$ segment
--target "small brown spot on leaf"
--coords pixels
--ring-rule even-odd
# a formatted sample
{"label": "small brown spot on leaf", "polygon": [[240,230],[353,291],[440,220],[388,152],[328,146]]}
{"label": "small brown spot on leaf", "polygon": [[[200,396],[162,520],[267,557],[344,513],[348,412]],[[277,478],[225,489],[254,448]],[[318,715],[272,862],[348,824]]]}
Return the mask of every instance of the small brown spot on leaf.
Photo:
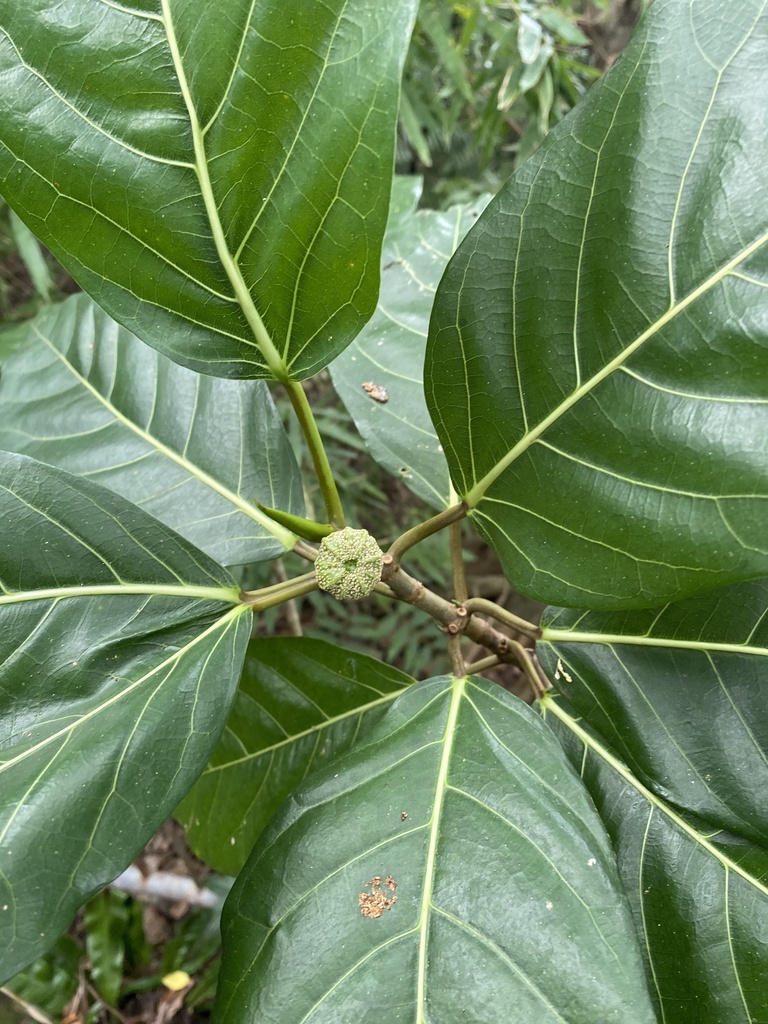
{"label": "small brown spot on leaf", "polygon": [[384,884],[393,895],[387,895],[382,885],[382,877],[377,875],[364,884],[365,891],[358,894],[358,901],[363,917],[378,918],[397,901],[397,897],[394,893],[398,884],[390,874],[386,877]]}
{"label": "small brown spot on leaf", "polygon": [[402,813],[401,811],[401,821],[405,821],[406,820],[408,816],[407,812],[403,811]]}

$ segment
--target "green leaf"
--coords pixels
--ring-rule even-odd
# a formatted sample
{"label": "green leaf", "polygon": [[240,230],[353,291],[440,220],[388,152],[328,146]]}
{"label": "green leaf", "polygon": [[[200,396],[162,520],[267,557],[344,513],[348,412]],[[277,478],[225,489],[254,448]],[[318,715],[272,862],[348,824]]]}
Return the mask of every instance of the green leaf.
{"label": "green leaf", "polygon": [[[211,874],[205,880],[206,889],[214,892],[219,899],[212,907],[198,908],[181,922],[174,937],[163,945],[161,970],[164,975],[180,969],[191,975],[202,971],[215,957],[217,961],[221,946],[220,921],[224,900],[231,888],[233,879]],[[194,1003],[189,1000],[190,992],[185,999],[185,1006],[195,1005],[201,1001],[202,995],[198,989],[200,978],[195,978]]]}
{"label": "green leaf", "polygon": [[9,220],[14,240],[37,293],[47,303],[50,299],[50,294],[53,287],[53,282],[40,245],[34,235],[19,217],[11,209]]}
{"label": "green leaf", "polygon": [[93,897],[84,908],[83,922],[86,930],[86,951],[90,967],[90,975],[98,992],[108,1005],[117,1006],[122,980],[125,957],[125,940],[130,921],[130,917],[127,894],[107,889]]}
{"label": "green leaf", "polygon": [[0,453],[0,520],[6,525],[0,538],[0,760],[2,872],[0,876],[0,977],[10,977],[49,947],[82,902],[116,877],[183,797],[208,760],[231,706],[251,624],[249,610],[238,603],[238,588],[226,572],[155,519],[106,489],[19,455]]}
{"label": "green leaf", "polygon": [[432,166],[432,160],[429,143],[422,130],[422,126],[409,97],[409,83],[404,82],[400,98],[399,117],[399,126],[408,143],[423,166],[428,167]]}
{"label": "green leaf", "polygon": [[63,469],[93,479],[132,500],[222,563],[234,565],[275,557],[294,544],[295,536],[255,508],[255,500],[303,513],[300,474],[265,382],[227,381],[189,371],[151,349],[113,321],[87,297],[80,294],[44,312],[30,323],[19,351],[0,366],[0,447],[29,455]]}
{"label": "green leaf", "polygon": [[[301,1021],[392,1024],[406,1020],[481,1024],[510,1018],[542,1024],[654,1023],[636,939],[608,840],[589,800],[551,733],[531,709],[486,679],[437,679],[410,687],[360,745],[312,777],[278,813],[257,844],[226,905],[223,918],[224,952],[215,1020],[232,1024],[255,1020],[295,1024]],[[377,910],[381,916],[363,916],[361,909]]]}
{"label": "green leaf", "polygon": [[[69,935],[63,935],[52,947],[45,956],[40,958],[10,980],[6,987],[24,1001],[35,1006],[53,1018],[63,1018],[66,1006],[77,992],[79,967],[83,951]],[[3,1008],[3,995],[0,994],[0,1012]],[[5,1023],[5,1018],[0,1015],[0,1019]]]}
{"label": "green leaf", "polygon": [[[447,466],[424,399],[423,382],[426,337],[435,289],[449,259],[463,235],[476,220],[490,197],[482,196],[470,204],[461,204],[446,211],[414,210],[419,195],[413,196],[413,178],[395,179],[391,212],[382,255],[382,286],[376,313],[354,342],[330,366],[333,383],[375,459],[433,507],[440,509],[454,503]],[[363,388],[367,382],[385,390],[387,401],[378,401]]]}
{"label": "green leaf", "polygon": [[534,88],[539,82],[553,54],[554,49],[550,42],[544,42],[534,59],[529,63],[527,63],[518,81],[518,87],[521,92],[526,92]]}
{"label": "green leaf", "polygon": [[7,100],[0,118],[0,169],[4,197],[110,315],[147,342],[190,368],[222,376],[304,378],[318,371],[351,340],[376,307],[379,254],[391,184],[400,73],[417,0],[355,0],[306,5],[305,0],[231,0],[225,11],[206,0],[146,0],[134,5],[47,0],[32,5],[0,0],[0,62]]}
{"label": "green leaf", "polygon": [[422,0],[419,6],[418,21],[419,25],[433,45],[441,70],[446,76],[448,87],[457,92],[470,104],[474,104],[474,95],[468,79],[469,70],[465,62],[462,51],[458,48],[451,32],[451,25],[453,14],[448,5],[432,3],[428,0]]}
{"label": "green leaf", "polygon": [[318,640],[284,637],[250,641],[240,686],[226,729],[206,769],[176,813],[196,854],[217,869],[233,876],[241,870],[254,844],[278,806],[310,772],[324,765],[330,758],[347,750],[362,732],[375,724],[404,687],[413,682],[410,677],[372,658]]}
{"label": "green leaf", "polygon": [[527,14],[523,13],[519,14],[517,40],[520,57],[524,64],[531,65],[536,62],[542,49],[542,27],[539,21]]}
{"label": "green leaf", "polygon": [[554,8],[542,8],[537,11],[537,16],[541,24],[554,33],[566,44],[582,47],[589,45],[589,39],[565,13]]}
{"label": "green leaf", "polygon": [[610,832],[641,940],[660,1021],[670,1024],[698,1021],[739,1022],[768,1018],[768,988],[765,983],[765,937],[768,932],[768,716],[765,711],[765,675],[768,662],[768,580],[733,587],[651,611],[620,613],[547,612],[539,654],[552,675],[557,672],[560,695],[546,699],[557,729]]}
{"label": "green leaf", "polygon": [[492,203],[456,254],[438,291],[427,354],[427,399],[458,490],[469,503],[475,523],[498,552],[511,582],[525,593],[551,603],[596,608],[646,606],[766,574],[768,567],[766,519],[768,403],[768,210],[755,183],[762,180],[768,147],[761,87],[768,62],[768,15],[761,0],[734,5],[720,0],[656,0],[623,56]]}
{"label": "green leaf", "polygon": [[[13,354],[20,346],[23,342],[26,336],[26,325],[23,323],[0,324],[0,361]],[[0,375],[2,372],[2,367],[0,367]]]}
{"label": "green leaf", "polygon": [[[418,175],[403,175],[397,174],[393,180],[389,211],[388,230],[392,224],[405,218],[409,214],[413,214],[416,210],[423,193],[423,178]],[[385,233],[383,245],[387,245],[387,234]]]}

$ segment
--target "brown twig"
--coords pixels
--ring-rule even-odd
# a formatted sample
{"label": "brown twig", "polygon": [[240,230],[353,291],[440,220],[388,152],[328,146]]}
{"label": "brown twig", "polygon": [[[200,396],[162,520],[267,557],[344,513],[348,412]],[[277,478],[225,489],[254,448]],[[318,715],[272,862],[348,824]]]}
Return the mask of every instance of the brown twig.
{"label": "brown twig", "polygon": [[496,655],[501,662],[513,663],[521,668],[537,694],[550,686],[548,682],[544,685],[535,668],[530,662],[530,655],[520,643],[496,629],[477,615],[470,615],[465,607],[459,607],[434,593],[412,577],[401,567],[392,569],[392,556],[387,553],[384,557],[384,571],[389,588],[396,597],[425,611],[449,633],[455,636],[462,633]]}
{"label": "brown twig", "polygon": [[6,986],[0,987],[0,993],[21,1007],[22,1010],[33,1020],[42,1024],[54,1024],[51,1018],[44,1014],[39,1008],[23,999]]}
{"label": "brown twig", "polygon": [[448,645],[448,651],[451,662],[453,674],[456,678],[461,678],[467,675],[466,669],[461,649],[461,639],[460,634],[456,633],[449,636]]}
{"label": "brown twig", "polygon": [[91,996],[101,1004],[110,1014],[114,1015],[121,1024],[128,1024],[128,1018],[113,1006],[105,1001],[99,992],[90,982],[86,981],[86,987]]}
{"label": "brown twig", "polygon": [[[490,651],[498,663],[515,663],[523,671],[536,698],[551,687],[532,653],[517,641],[502,633],[474,612],[485,613],[534,641],[541,635],[539,627],[482,598],[468,598],[458,605],[439,596],[403,570],[398,561],[403,552],[423,537],[444,527],[459,523],[467,512],[463,503],[449,509],[430,520],[431,527],[428,531],[418,528],[400,536],[382,560],[382,582],[376,585],[376,592],[418,607],[440,623],[455,643],[448,642],[454,671],[463,674],[466,670],[461,652],[455,653],[463,633],[481,647]],[[264,601],[258,591],[240,598],[261,608],[315,589],[310,578],[311,573],[297,580],[276,585]],[[294,547],[294,551],[312,562],[316,558],[317,549],[301,540]],[[454,561],[454,586],[458,594],[466,594],[463,572],[458,574]],[[486,657],[478,662],[483,668],[491,666]],[[452,556],[456,548],[456,542],[452,536]],[[290,592],[292,582],[296,587],[295,592]],[[482,671],[473,664],[472,671]]]}
{"label": "brown twig", "polygon": [[462,535],[462,524],[460,520],[450,524],[449,531],[451,561],[453,578],[454,600],[460,605],[464,605],[468,597],[467,584],[465,574]]}

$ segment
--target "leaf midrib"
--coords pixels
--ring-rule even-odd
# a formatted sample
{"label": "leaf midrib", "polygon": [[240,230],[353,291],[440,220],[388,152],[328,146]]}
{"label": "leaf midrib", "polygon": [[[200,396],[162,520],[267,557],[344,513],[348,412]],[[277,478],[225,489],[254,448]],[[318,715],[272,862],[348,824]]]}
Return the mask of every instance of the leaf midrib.
{"label": "leaf midrib", "polygon": [[15,757],[0,764],[0,774],[19,764],[38,751],[45,748],[58,739],[71,733],[80,726],[120,701],[163,670],[173,666],[186,654],[210,635],[223,628],[227,627],[250,609],[241,605],[233,608],[186,644],[143,675],[103,702],[67,725],[34,744]]}
{"label": "leaf midrib", "polygon": [[631,645],[690,650],[705,652],[718,652],[764,656],[768,656],[768,648],[751,646],[744,644],[683,640],[669,638],[646,636],[638,634],[613,634],[542,627],[540,642],[585,643],[592,643],[608,645]]}
{"label": "leaf midrib", "polygon": [[[33,329],[42,342],[57,356],[66,368],[84,388],[104,406],[115,419],[142,439],[145,443],[189,473],[195,479],[217,493],[273,536],[288,550],[296,543],[296,537],[292,533],[267,517],[255,506],[250,504],[240,496],[220,483],[181,454],[176,452],[123,414],[82,375],[75,368],[59,349],[33,324]],[[160,383],[155,379],[156,394]]]}
{"label": "leaf midrib", "polygon": [[284,382],[289,381],[289,373],[251,297],[249,289],[233,256],[229,250],[212,187],[205,148],[205,139],[203,129],[200,124],[186,77],[170,10],[170,0],[161,0],[163,23],[174,67],[189,118],[195,159],[194,165],[217,253],[223,268],[234,290],[239,304],[253,333],[256,344],[264,359],[268,369],[275,379]]}
{"label": "leaf midrib", "polygon": [[429,838],[424,873],[424,880],[419,918],[416,928],[419,936],[417,979],[417,1024],[428,1024],[425,1008],[426,1004],[426,978],[428,962],[428,952],[429,916],[431,910],[437,847],[440,829],[442,807],[447,787],[448,773],[459,710],[468,678],[453,678],[451,701],[449,707],[443,739],[443,745],[435,788],[435,795],[429,827]]}
{"label": "leaf midrib", "polygon": [[613,770],[650,805],[666,817],[699,846],[705,850],[727,871],[731,870],[764,895],[768,897],[768,888],[738,864],[726,856],[707,839],[648,788],[643,785],[627,767],[584,729],[578,723],[575,719],[560,707],[551,691],[544,694],[540,702],[541,711],[544,717],[549,713],[554,714],[581,742],[585,747],[592,751]]}
{"label": "leaf midrib", "polygon": [[210,765],[204,770],[202,777],[236,767],[262,757],[284,747],[298,742],[306,737],[321,733],[322,731],[348,719],[358,718],[374,708],[391,703],[404,692],[404,688],[396,691],[362,705],[358,705],[352,710],[323,720],[302,731],[242,756],[217,765]]}
{"label": "leaf midrib", "polygon": [[655,335],[689,306],[732,272],[768,241],[768,232],[765,232],[730,261],[710,276],[678,303],[670,306],[668,310],[627,346],[602,369],[574,391],[534,428],[526,433],[492,469],[468,491],[464,498],[470,509],[476,507],[490,487],[507,468],[520,456],[552,425],[571,408],[616,370],[647,341]]}
{"label": "leaf midrib", "polygon": [[239,604],[239,591],[235,588],[178,585],[128,584],[115,584],[72,586],[12,592],[0,594],[0,606],[39,600],[56,600],[94,596],[119,596],[132,595],[155,596],[176,596],[188,599],[200,599]]}

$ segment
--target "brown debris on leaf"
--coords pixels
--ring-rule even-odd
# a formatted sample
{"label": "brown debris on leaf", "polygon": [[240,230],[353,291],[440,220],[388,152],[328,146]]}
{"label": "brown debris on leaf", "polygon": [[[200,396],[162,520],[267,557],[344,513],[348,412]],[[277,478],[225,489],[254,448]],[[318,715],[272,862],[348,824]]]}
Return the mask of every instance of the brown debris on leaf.
{"label": "brown debris on leaf", "polygon": [[372,382],[364,382],[362,385],[363,390],[374,400],[381,403],[386,403],[388,400],[388,394],[385,388]]}
{"label": "brown debris on leaf", "polygon": [[398,884],[391,875],[387,876],[383,883],[392,895],[387,895],[382,885],[382,877],[377,875],[368,882],[364,883],[365,888],[371,892],[364,891],[358,894],[358,904],[364,917],[373,918],[378,918],[398,900],[394,894]]}

